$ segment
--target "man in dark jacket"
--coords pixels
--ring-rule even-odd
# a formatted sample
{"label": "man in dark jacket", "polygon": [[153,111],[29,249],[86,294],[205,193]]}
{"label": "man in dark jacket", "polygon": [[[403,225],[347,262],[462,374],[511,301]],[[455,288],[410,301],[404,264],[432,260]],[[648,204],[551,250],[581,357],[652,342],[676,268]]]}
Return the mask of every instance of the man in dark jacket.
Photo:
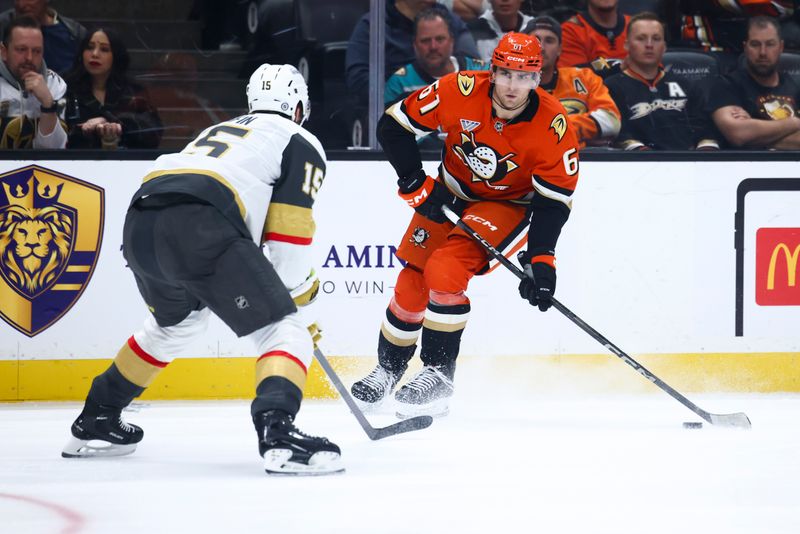
{"label": "man in dark jacket", "polygon": [[700,88],[684,78],[664,69],[661,64],[666,48],[663,24],[654,13],[643,12],[632,17],[628,26],[625,47],[629,53],[621,72],[604,81],[622,116],[622,126],[617,138],[617,146],[626,150],[661,150],[718,149],[719,145],[710,126],[710,122],[703,112],[704,101]]}
{"label": "man in dark jacket", "polygon": [[[434,0],[396,0],[386,3],[385,55],[385,77],[387,78],[403,66],[414,61],[413,34],[414,19],[419,12],[436,4]],[[349,42],[346,55],[346,85],[353,95],[363,102],[367,100],[369,80],[369,12],[359,20],[355,27]],[[454,54],[472,57],[479,57],[475,42],[465,23],[442,6],[441,7],[451,26],[455,39]]]}
{"label": "man in dark jacket", "polygon": [[86,28],[73,19],[62,16],[49,6],[49,0],[14,0],[14,8],[0,13],[0,35],[9,22],[17,17],[28,16],[36,20],[40,25],[44,40],[44,59],[47,67],[60,75],[64,74],[72,67],[78,52],[78,45],[87,32]]}

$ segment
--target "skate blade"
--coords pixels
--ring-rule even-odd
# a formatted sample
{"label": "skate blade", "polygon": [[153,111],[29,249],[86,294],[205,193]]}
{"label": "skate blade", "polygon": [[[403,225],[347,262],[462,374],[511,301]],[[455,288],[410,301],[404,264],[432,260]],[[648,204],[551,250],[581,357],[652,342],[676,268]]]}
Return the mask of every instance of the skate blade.
{"label": "skate blade", "polygon": [[285,449],[271,449],[264,454],[264,468],[267,474],[274,476],[319,476],[343,473],[345,469],[341,462],[340,455],[336,453],[323,451],[316,453],[310,457],[308,464],[300,463],[291,461],[292,454],[291,450]]}
{"label": "skate blade", "polygon": [[443,417],[449,414],[449,397],[442,399],[438,399],[429,403],[423,404],[413,404],[396,401],[395,404],[396,416],[400,419],[407,419],[418,416],[425,415],[435,418]]}
{"label": "skate blade", "polygon": [[63,449],[61,454],[63,458],[80,458],[103,457],[112,457],[128,455],[132,453],[136,450],[137,443],[123,445],[115,444],[102,440],[82,440],[73,436]]}

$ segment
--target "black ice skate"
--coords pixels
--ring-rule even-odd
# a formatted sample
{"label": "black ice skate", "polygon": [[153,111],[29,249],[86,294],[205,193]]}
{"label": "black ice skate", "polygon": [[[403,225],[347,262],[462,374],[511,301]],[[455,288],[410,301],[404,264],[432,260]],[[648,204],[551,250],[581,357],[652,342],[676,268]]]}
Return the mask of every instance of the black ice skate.
{"label": "black ice skate", "polygon": [[102,457],[120,456],[133,453],[137,445],[143,438],[143,430],[138,426],[126,423],[121,417],[121,409],[101,405],[89,413],[85,408],[72,425],[71,429],[72,437],[62,451],[62,457],[67,458]]}
{"label": "black ice skate", "polygon": [[380,406],[394,389],[397,383],[402,376],[403,372],[398,372],[392,371],[378,364],[366,377],[354,383],[351,388],[351,392],[359,407],[366,412],[373,410]]}
{"label": "black ice skate", "polygon": [[324,475],[344,472],[344,468],[341,464],[339,447],[325,438],[306,435],[296,428],[290,415],[280,410],[258,413],[255,418],[256,429],[259,437],[259,453],[264,459],[264,466],[266,473],[274,475]]}
{"label": "black ice skate", "polygon": [[433,366],[424,366],[420,372],[398,390],[395,395],[397,417],[404,419],[420,415],[428,415],[434,417],[446,416],[449,412],[449,400],[454,390],[452,379],[444,373],[442,368]]}

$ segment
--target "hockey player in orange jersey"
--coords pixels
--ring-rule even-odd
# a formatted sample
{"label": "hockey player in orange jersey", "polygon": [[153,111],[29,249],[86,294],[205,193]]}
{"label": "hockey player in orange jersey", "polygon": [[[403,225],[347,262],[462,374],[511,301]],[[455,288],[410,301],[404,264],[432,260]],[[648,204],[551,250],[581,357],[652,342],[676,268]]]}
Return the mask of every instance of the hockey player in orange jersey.
{"label": "hockey player in orange jersey", "polygon": [[[463,71],[450,74],[388,108],[378,125],[378,137],[398,176],[399,194],[415,211],[396,254],[407,263],[400,273],[379,334],[377,367],[366,377],[353,384],[351,391],[365,408],[375,407],[387,399],[404,373],[421,337],[422,370],[395,393],[396,411],[401,418],[419,414],[440,415],[447,414],[461,337],[469,316],[471,300],[465,295],[471,277],[490,271],[490,261],[484,249],[446,219],[440,207],[447,204],[496,248],[510,255],[527,244],[527,251],[519,256],[528,276],[519,286],[520,295],[544,311],[549,309],[556,282],[555,245],[570,212],[572,195],[578,179],[578,142],[559,101],[539,88],[542,50],[537,38],[521,33],[506,33],[493,53],[491,71]],[[439,129],[447,136],[444,157],[436,178],[425,175],[415,137]]]}

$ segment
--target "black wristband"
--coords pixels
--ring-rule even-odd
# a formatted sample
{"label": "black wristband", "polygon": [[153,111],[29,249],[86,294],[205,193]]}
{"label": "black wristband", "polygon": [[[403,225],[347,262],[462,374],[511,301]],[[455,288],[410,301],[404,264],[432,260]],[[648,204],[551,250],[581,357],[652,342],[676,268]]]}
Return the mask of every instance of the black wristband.
{"label": "black wristband", "polygon": [[58,102],[54,100],[50,107],[45,107],[40,105],[40,112],[43,113],[56,113],[58,110]]}

